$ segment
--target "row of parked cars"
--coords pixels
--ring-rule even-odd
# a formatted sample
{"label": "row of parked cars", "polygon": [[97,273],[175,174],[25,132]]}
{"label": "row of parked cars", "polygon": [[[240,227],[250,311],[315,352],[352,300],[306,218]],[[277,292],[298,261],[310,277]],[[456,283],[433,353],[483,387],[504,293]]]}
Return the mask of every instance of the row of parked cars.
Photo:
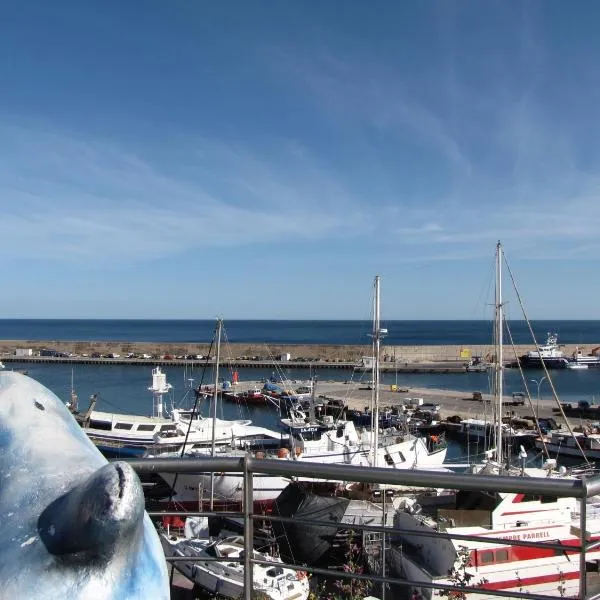
{"label": "row of parked cars", "polygon": [[[203,360],[205,357],[199,354],[195,355],[190,354],[186,355],[157,354],[139,353],[127,353],[124,358],[131,359],[141,359],[164,360]],[[109,353],[103,354],[95,352],[88,355],[92,358],[99,358],[118,359],[123,357],[120,354],[116,353]],[[87,357],[87,354],[82,354],[81,357]]]}

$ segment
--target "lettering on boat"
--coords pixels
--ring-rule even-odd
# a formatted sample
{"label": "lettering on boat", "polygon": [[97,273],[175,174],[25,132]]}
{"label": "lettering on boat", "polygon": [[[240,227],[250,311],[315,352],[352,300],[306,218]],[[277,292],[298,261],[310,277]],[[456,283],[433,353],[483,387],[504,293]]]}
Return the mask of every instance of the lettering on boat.
{"label": "lettering on boat", "polygon": [[550,537],[549,531],[536,531],[534,532],[529,532],[518,534],[513,534],[505,536],[506,539],[515,540],[534,540],[546,538]]}

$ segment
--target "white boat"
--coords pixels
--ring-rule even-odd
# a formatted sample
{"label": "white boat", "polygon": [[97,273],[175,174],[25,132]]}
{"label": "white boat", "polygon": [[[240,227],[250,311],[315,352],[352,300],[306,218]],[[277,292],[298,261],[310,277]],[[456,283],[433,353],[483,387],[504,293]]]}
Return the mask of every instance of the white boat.
{"label": "white boat", "polygon": [[[199,586],[222,597],[235,599],[242,598],[244,590],[244,565],[242,561],[244,554],[244,539],[239,536],[228,537],[221,540],[211,540],[207,538],[191,538],[163,532],[161,540],[166,557],[190,557],[190,561],[174,561],[175,568]],[[307,573],[283,567],[280,559],[254,549],[252,558],[267,561],[271,564],[253,564],[253,589],[272,600],[307,600],[309,592]]]}
{"label": "white boat", "polygon": [[[445,460],[447,447],[443,436],[419,436],[394,428],[380,431],[378,427],[359,433],[352,421],[335,420],[330,414],[317,419],[314,413],[315,387],[313,384],[311,408],[308,414],[296,407],[291,409],[289,418],[281,419],[281,425],[289,435],[290,453],[282,449],[276,456],[260,451],[259,456],[302,461],[363,466],[376,466],[395,469],[440,468]],[[211,501],[228,507],[243,501],[243,475],[239,473],[225,473],[214,476],[210,473],[178,474],[161,473],[161,477],[175,490],[174,499],[178,505],[195,510],[205,491],[212,488]],[[379,277],[375,278],[375,310],[373,336],[374,362],[372,406],[373,422],[379,423],[379,340],[384,331],[379,325]],[[272,503],[289,482],[287,477],[260,475],[254,476],[255,500],[262,508]],[[211,455],[207,450],[186,452],[189,457]],[[219,456],[238,457],[240,452],[223,449]]]}
{"label": "white boat", "polygon": [[600,460],[600,434],[591,432],[586,429],[584,432],[553,431],[541,438],[535,439],[535,447],[539,450],[545,450],[551,455],[557,457],[566,457],[575,458],[581,460]]}
{"label": "white boat", "polygon": [[[408,579],[427,583],[456,585],[459,577],[468,582],[464,590],[465,598],[482,596],[469,593],[469,588],[548,594],[548,597],[577,597],[579,589],[579,552],[568,548],[579,546],[579,499],[509,493],[488,494],[483,492],[474,491],[457,493],[455,508],[439,511],[437,520],[418,513],[419,509],[409,502],[396,514],[395,527],[409,532],[398,535],[390,551],[394,575]],[[600,540],[600,506],[587,505],[588,541]],[[558,543],[566,547],[563,552],[539,547],[525,547],[511,544],[510,540],[542,541]],[[405,592],[426,600],[448,596],[438,589],[417,586]],[[433,536],[422,535],[424,531],[438,531],[449,534],[477,536],[481,541],[452,540]],[[592,562],[600,559],[600,547],[586,552],[586,560]],[[533,476],[547,476],[547,471],[530,469],[527,474]],[[508,540],[510,543],[494,543],[494,540]],[[485,598],[499,598],[504,597],[491,594]]]}
{"label": "white boat", "polygon": [[[171,408],[169,416],[165,415],[162,396],[168,393],[172,387],[166,381],[166,374],[158,366],[152,370],[153,384],[149,389],[153,394],[154,400],[153,416],[147,416],[106,412],[94,410],[96,399],[94,395],[87,412],[76,412],[75,416],[86,433],[106,457],[143,457],[151,447],[153,455],[160,455],[166,453],[181,454],[185,444],[185,448],[212,446],[213,441],[217,446],[222,445],[251,448],[257,445],[279,445],[281,436],[278,432],[262,427],[252,426],[250,420],[225,420],[214,418],[206,418],[189,410]],[[69,406],[75,413],[77,404],[72,401]]]}
{"label": "white boat", "polygon": [[593,354],[599,348],[594,348],[592,351],[592,354],[585,355],[578,346],[576,349],[570,362],[567,366],[572,369],[575,368],[600,367],[600,356]]}
{"label": "white boat", "polygon": [[[460,421],[460,428],[453,433],[459,440],[465,443],[477,443],[485,445],[487,447],[495,444],[497,432],[497,425],[489,421],[482,419],[469,418]],[[503,422],[502,427],[502,438],[505,448],[514,448],[518,449],[521,445],[528,446],[532,443],[535,434],[530,431],[520,431]]]}
{"label": "white boat", "polygon": [[[256,451],[256,457],[286,460],[364,466],[372,466],[374,459],[371,445],[372,439],[369,432],[360,435],[351,421],[334,421],[332,417],[325,416],[322,420],[296,422],[289,432],[289,445],[292,450],[281,448],[276,451]],[[435,441],[430,438],[418,437],[398,431],[389,430],[380,435],[376,461],[380,467],[403,469],[421,468],[426,469],[436,469],[442,467],[446,452],[445,440]],[[161,473],[161,477],[174,489],[174,499],[178,505],[194,510],[198,508],[199,498],[203,498],[211,486],[211,478],[214,490],[214,501],[217,505],[231,507],[242,503],[243,497],[243,474],[233,473],[219,473],[211,477],[211,473],[177,474]],[[279,494],[290,482],[291,478],[257,473],[253,476],[254,496],[255,502],[263,508],[273,503]],[[242,457],[246,453],[223,447],[215,451],[215,456]],[[211,449],[188,450],[185,455],[190,458],[211,456]]]}

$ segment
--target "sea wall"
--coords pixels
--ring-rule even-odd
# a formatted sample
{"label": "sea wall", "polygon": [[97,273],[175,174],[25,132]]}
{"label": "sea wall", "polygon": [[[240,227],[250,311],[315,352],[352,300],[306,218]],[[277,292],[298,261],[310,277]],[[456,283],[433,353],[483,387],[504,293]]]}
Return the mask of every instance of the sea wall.
{"label": "sea wall", "polygon": [[[156,356],[208,355],[211,344],[185,343],[116,342],[92,341],[21,340],[0,340],[0,354],[5,356],[14,354],[16,348],[31,349],[35,355],[43,348],[51,348],[63,352],[79,355],[97,353],[103,354],[116,353],[125,356],[129,353],[140,354],[144,353]],[[363,356],[370,356],[371,346],[285,344],[269,345],[257,343],[228,343],[222,346],[221,354],[224,358],[235,359],[245,358],[266,360],[277,359],[282,355],[289,353],[291,359],[334,361],[357,361]],[[490,360],[493,354],[492,346],[466,345],[435,345],[387,346],[383,345],[381,351],[381,361],[386,362],[413,363],[425,362],[468,361],[470,357],[477,356]],[[513,347],[504,346],[504,359],[508,360],[534,349],[534,345],[521,345]],[[573,355],[577,346],[568,344],[561,347],[566,356]],[[600,344],[588,344],[579,348],[585,353],[589,353]]]}

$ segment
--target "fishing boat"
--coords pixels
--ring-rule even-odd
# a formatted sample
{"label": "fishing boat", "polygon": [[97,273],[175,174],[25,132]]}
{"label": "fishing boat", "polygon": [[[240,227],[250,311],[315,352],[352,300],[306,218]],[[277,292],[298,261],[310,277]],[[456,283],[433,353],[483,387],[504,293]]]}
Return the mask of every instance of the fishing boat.
{"label": "fishing boat", "polygon": [[560,349],[558,342],[558,335],[552,331],[547,334],[547,339],[545,344],[539,346],[539,350],[530,351],[519,358],[519,362],[522,368],[531,368],[540,369],[544,367],[552,369],[566,368],[570,361]]}
{"label": "fishing boat", "polygon": [[599,349],[595,347],[592,351],[592,354],[583,354],[582,350],[577,346],[575,351],[567,366],[571,369],[582,369],[590,367],[600,367],[600,356],[593,353]]}
{"label": "fishing boat", "polygon": [[170,392],[171,386],[166,380],[166,375],[158,366],[152,370],[152,385],[148,389],[153,393],[153,416],[147,416],[105,412],[95,410],[97,396],[93,395],[88,409],[83,412],[78,412],[76,402],[72,401],[68,404],[76,419],[89,437],[104,455],[111,458],[142,457],[150,450],[156,455],[172,452],[181,452],[184,447],[202,447],[212,444],[213,436],[217,445],[234,445],[251,448],[257,445],[279,445],[281,436],[278,432],[262,427],[253,426],[251,420],[228,420],[205,418],[196,411],[172,408],[168,416],[165,412],[163,396]]}
{"label": "fishing boat", "polygon": [[[461,420],[457,429],[453,432],[453,436],[463,443],[474,443],[481,444],[487,447],[488,443],[494,439],[497,432],[497,424],[483,419],[470,418]],[[530,431],[522,431],[514,428],[510,425],[506,423],[502,423],[502,439],[505,447],[518,450],[521,446],[528,447],[532,447],[537,433]]]}
{"label": "fishing boat", "polygon": [[[174,562],[175,568],[200,587],[221,597],[235,599],[242,598],[244,590],[244,539],[240,536],[234,536],[213,540],[209,538],[191,537],[165,532],[160,537],[166,557],[189,557],[190,560],[179,560]],[[253,560],[268,561],[268,564],[260,563],[253,563],[253,590],[262,594],[272,600],[307,600],[309,592],[307,573],[283,567],[281,559],[264,552],[253,550]]]}
{"label": "fishing boat", "polygon": [[[455,508],[439,510],[435,517],[425,516],[414,502],[407,501],[402,510],[395,514],[395,527],[403,532],[397,535],[389,553],[395,575],[411,580],[432,584],[433,588],[417,586],[405,590],[406,594],[426,600],[448,596],[434,585],[456,585],[459,580],[468,581],[464,591],[466,598],[471,597],[468,588],[509,592],[524,591],[556,597],[577,597],[579,588],[579,553],[580,501],[576,499],[512,493],[489,494],[481,491],[457,492]],[[600,505],[590,503],[587,507],[587,541],[600,540]],[[526,547],[510,544],[514,540],[552,542],[560,544],[565,550],[538,547]],[[481,541],[457,540],[422,534],[440,532],[452,535],[466,535],[475,536]],[[600,548],[587,551],[586,559],[591,562],[600,560]],[[548,476],[543,469],[526,469],[526,476]],[[486,598],[506,597],[492,594]]]}
{"label": "fishing boat", "polygon": [[545,435],[535,440],[535,447],[539,450],[546,450],[551,456],[563,458],[566,457],[582,460],[593,460],[600,461],[600,433],[597,433],[597,429],[591,430],[586,427],[582,432],[552,431]]}

